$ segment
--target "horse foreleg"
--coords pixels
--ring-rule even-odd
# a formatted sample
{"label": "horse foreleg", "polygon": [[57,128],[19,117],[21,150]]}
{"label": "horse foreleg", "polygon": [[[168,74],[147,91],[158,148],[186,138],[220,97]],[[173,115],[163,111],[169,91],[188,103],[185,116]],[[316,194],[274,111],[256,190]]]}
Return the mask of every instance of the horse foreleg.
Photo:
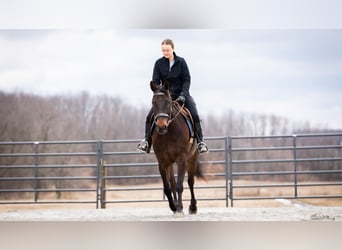
{"label": "horse foreleg", "polygon": [[177,180],[176,189],[178,196],[177,208],[177,212],[183,212],[182,194],[183,192],[183,184],[186,168],[185,163],[182,163],[178,164],[178,169],[177,174],[178,172]]}
{"label": "horse foreleg", "polygon": [[188,184],[190,189],[191,197],[191,203],[189,207],[189,213],[191,214],[195,214],[197,211],[197,203],[194,192],[194,175],[190,175],[189,173],[188,180]]}
{"label": "horse foreleg", "polygon": [[169,176],[167,169],[161,166],[159,166],[159,169],[163,183],[163,188],[165,196],[166,195],[168,199],[170,209],[174,212],[178,211],[177,210],[177,209],[172,198],[170,186],[168,178]]}
{"label": "horse foreleg", "polygon": [[171,187],[172,195],[173,193],[173,198],[175,206],[177,206],[177,196],[176,187],[176,183],[174,175],[173,165],[171,164],[168,169],[169,177]]}
{"label": "horse foreleg", "polygon": [[194,214],[197,213],[197,203],[194,192],[194,184],[195,180],[194,175],[195,177],[196,167],[197,167],[196,162],[195,162],[191,164],[188,173],[188,183],[191,195],[191,203],[189,207],[189,212],[190,214]]}

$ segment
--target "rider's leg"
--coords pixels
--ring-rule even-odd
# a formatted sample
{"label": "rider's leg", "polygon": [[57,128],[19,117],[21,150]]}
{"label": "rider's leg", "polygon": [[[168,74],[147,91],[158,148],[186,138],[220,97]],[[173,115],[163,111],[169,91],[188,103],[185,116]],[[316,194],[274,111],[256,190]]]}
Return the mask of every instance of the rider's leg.
{"label": "rider's leg", "polygon": [[194,100],[191,96],[186,96],[185,107],[188,108],[191,113],[192,117],[193,117],[195,130],[196,137],[198,141],[198,149],[200,153],[206,153],[209,151],[207,146],[203,140],[203,134],[199,116],[198,113],[195,101]]}
{"label": "rider's leg", "polygon": [[145,139],[140,142],[137,146],[137,150],[143,151],[144,152],[149,153],[151,148],[152,143],[151,126],[151,120],[153,113],[152,108],[147,115],[145,123]]}

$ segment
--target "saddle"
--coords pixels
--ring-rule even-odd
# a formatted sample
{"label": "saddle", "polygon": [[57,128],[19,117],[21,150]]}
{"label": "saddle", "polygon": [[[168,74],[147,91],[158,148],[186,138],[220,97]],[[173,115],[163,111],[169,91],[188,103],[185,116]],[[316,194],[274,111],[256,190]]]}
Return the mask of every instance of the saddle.
{"label": "saddle", "polygon": [[186,123],[189,130],[190,138],[190,142],[192,143],[195,136],[194,123],[191,113],[187,108],[183,106],[183,109],[182,107],[178,102],[174,102],[176,103],[172,106],[175,108],[177,112],[181,112],[180,113],[184,119]]}

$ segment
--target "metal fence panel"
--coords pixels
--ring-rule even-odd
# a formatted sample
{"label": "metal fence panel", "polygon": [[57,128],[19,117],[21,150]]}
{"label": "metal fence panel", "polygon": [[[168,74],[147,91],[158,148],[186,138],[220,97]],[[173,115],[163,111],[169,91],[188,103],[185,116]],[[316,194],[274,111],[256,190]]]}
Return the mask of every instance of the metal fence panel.
{"label": "metal fence panel", "polygon": [[[97,208],[106,208],[108,204],[147,202],[165,202],[156,160],[153,152],[148,155],[137,152],[135,147],[139,140],[88,140],[82,141],[4,142],[0,142],[0,204],[95,204]],[[328,187],[342,187],[342,133],[331,133],[329,134],[308,134],[277,136],[251,136],[211,137],[206,139],[210,147],[210,153],[205,155],[200,158],[208,183],[195,185],[198,195],[197,200],[210,202],[215,201],[225,202],[226,207],[234,205],[234,201],[245,200],[279,199],[334,198],[342,198],[342,193],[328,194],[316,194],[312,195],[302,192],[305,188]],[[267,189],[278,190],[287,188],[293,191],[282,195],[277,194],[241,195],[242,190],[256,190]],[[156,197],[142,197],[141,193],[158,191],[160,195]],[[317,176],[335,176],[332,180],[326,178],[322,182]],[[288,181],[267,181],[272,178],[283,179]],[[140,194],[135,196],[128,195],[135,192]],[[141,185],[146,182],[151,185]]]}
{"label": "metal fence panel", "polygon": [[[337,191],[335,195],[326,194],[318,195],[320,194],[309,195],[301,194],[298,189],[308,187],[319,187],[342,186],[342,133],[330,133],[328,134],[303,134],[280,136],[235,136],[229,137],[229,146],[230,168],[229,176],[230,182],[230,194],[231,206],[234,206],[234,201],[241,200],[284,199],[342,198],[342,193]],[[268,196],[258,195],[253,197],[245,195],[238,195],[235,193],[242,189],[285,188],[292,188],[292,195],[276,195],[272,194]],[[268,184],[266,178],[285,176],[293,180],[289,183]],[[235,184],[247,177],[252,184],[245,185],[237,184]],[[326,175],[331,176],[324,181],[312,176],[321,176]],[[267,183],[260,184],[256,181],[261,178]],[[271,156],[276,152],[281,152],[282,156]],[[309,182],[300,176],[310,176]],[[272,170],[265,171],[264,169],[270,168],[270,165]],[[310,181],[310,179],[318,179],[315,181]],[[271,140],[277,140],[275,143]],[[248,155],[254,152],[254,155]],[[261,158],[258,157],[258,152]]]}

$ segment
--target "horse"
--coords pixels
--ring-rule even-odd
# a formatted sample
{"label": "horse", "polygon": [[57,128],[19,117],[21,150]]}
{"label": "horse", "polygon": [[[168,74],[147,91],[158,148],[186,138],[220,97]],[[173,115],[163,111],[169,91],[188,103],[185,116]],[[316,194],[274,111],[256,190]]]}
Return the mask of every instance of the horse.
{"label": "horse", "polygon": [[[204,178],[201,172],[198,158],[199,154],[197,148],[197,143],[195,138],[191,138],[187,123],[181,113],[184,107],[177,102],[172,100],[169,88],[168,82],[164,82],[160,85],[155,85],[151,80],[150,87],[153,92],[152,105],[154,124],[154,129],[152,133],[152,144],[154,152],[158,162],[159,171],[163,182],[163,190],[168,200],[170,209],[175,213],[183,214],[183,201],[182,203],[183,183],[186,171],[188,174],[188,183],[191,195],[191,202],[189,208],[189,213],[194,215],[197,211],[197,203],[194,192],[195,177]],[[177,164],[177,182],[175,179],[173,167],[174,162]]]}

